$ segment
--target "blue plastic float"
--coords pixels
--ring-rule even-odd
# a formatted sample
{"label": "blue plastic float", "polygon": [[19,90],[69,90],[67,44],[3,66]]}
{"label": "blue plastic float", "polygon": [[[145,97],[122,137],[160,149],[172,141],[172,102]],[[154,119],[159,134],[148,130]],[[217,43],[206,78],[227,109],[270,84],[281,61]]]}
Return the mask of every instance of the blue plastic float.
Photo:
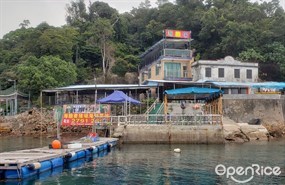
{"label": "blue plastic float", "polygon": [[[94,159],[94,158],[106,156],[110,148],[116,145],[118,141],[110,141],[112,142],[105,143],[98,146],[93,146],[89,148],[73,152],[69,152],[69,153],[63,156],[46,160],[44,161],[36,162],[28,164],[22,166],[18,169],[1,169],[0,172],[0,179],[25,179],[36,175],[40,178],[45,178],[53,174],[57,173],[61,173],[63,170],[63,166],[67,166],[68,169],[73,168],[82,165],[85,161],[89,161]],[[10,167],[14,167],[16,168],[17,164],[10,164]]]}

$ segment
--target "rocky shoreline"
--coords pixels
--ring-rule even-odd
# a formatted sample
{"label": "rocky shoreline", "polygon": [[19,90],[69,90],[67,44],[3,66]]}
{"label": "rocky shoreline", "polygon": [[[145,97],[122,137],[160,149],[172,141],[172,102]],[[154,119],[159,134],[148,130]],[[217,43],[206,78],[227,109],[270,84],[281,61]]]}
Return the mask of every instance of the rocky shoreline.
{"label": "rocky shoreline", "polygon": [[[32,109],[28,111],[13,117],[0,117],[0,136],[10,135],[17,136],[30,136],[37,137],[41,136],[50,137],[56,137],[56,132],[57,128],[56,123],[53,116],[52,110],[48,110],[44,109],[41,115],[41,111],[37,109]],[[228,118],[224,117],[223,122],[224,134],[224,138],[226,143],[240,143],[259,140],[261,141],[265,141],[277,139],[283,137],[285,134],[285,124],[275,124],[255,125],[251,125],[247,123],[236,123]],[[73,126],[69,127],[61,128],[61,135],[85,135],[93,129],[89,126],[81,127]]]}
{"label": "rocky shoreline", "polygon": [[[41,115],[41,111],[36,109],[32,109],[16,116],[2,117],[0,119],[0,136],[8,135],[19,136],[30,136],[37,137],[41,136],[52,137],[56,137],[57,126],[55,120],[53,116],[52,110],[48,110],[44,109]],[[70,127],[65,127],[60,129],[62,134],[77,134],[81,135],[90,132],[91,127],[82,127],[72,126]]]}
{"label": "rocky shoreline", "polygon": [[225,141],[228,143],[233,142],[240,143],[252,141],[267,141],[282,138],[285,134],[285,125],[283,124],[257,124],[241,123],[237,123],[230,119],[224,116],[223,120],[224,124],[223,123]]}

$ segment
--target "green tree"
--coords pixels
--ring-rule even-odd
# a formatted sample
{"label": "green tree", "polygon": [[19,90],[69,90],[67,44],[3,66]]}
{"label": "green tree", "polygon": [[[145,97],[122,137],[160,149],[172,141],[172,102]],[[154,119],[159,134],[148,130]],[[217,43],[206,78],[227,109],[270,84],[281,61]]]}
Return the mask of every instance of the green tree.
{"label": "green tree", "polygon": [[45,30],[39,38],[39,45],[41,56],[44,55],[49,55],[60,56],[60,58],[66,61],[72,62],[73,52],[73,48],[75,43],[75,39],[78,33],[75,29],[69,27],[65,27],[63,28],[49,29]]}
{"label": "green tree", "polygon": [[19,24],[20,28],[24,29],[28,27],[30,25],[30,21],[28,20],[23,20],[23,22]]}
{"label": "green tree", "polygon": [[89,8],[89,21],[92,22],[96,21],[97,18],[103,18],[107,19],[111,21],[115,19],[118,15],[118,11],[115,9],[111,7],[107,4],[107,3],[96,1],[95,2],[91,4],[88,8]]}
{"label": "green tree", "polygon": [[76,80],[77,75],[76,68],[74,64],[60,59],[59,57],[51,56],[45,56],[38,58],[31,56],[21,63],[17,68],[17,72],[19,79],[20,79],[18,83],[20,88],[24,90],[34,92],[32,93],[38,95],[40,91],[44,89],[51,88],[73,84]]}
{"label": "green tree", "polygon": [[255,51],[257,50],[251,49],[247,49],[249,50],[244,51],[239,54],[239,59],[246,62],[262,62],[264,61],[264,57],[260,54],[262,53]]}
{"label": "green tree", "polygon": [[91,26],[91,30],[90,32],[91,36],[89,40],[90,43],[95,45],[100,49],[100,53],[102,58],[102,63],[103,81],[106,82],[107,76],[111,71],[110,70],[115,60],[114,59],[114,50],[111,39],[114,33],[114,30],[109,20],[104,18],[98,18],[96,22]]}
{"label": "green tree", "polygon": [[88,19],[88,15],[86,7],[84,0],[78,0],[77,2],[73,1],[69,4],[71,5],[67,5],[67,16],[66,18],[67,24],[78,28],[80,29],[80,32],[84,32],[84,30],[85,26],[84,26]]}

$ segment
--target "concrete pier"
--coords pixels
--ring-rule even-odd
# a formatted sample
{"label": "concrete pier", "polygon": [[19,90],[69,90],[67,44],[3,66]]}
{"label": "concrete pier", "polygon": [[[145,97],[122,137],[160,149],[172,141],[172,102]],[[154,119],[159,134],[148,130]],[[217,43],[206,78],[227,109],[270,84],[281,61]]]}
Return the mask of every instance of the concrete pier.
{"label": "concrete pier", "polygon": [[141,143],[145,144],[150,143],[155,143],[168,144],[177,143],[200,144],[223,144],[227,142],[238,142],[238,143],[257,140],[262,141],[267,141],[269,134],[267,130],[264,126],[260,125],[250,125],[247,123],[238,123],[226,117],[223,118],[223,123],[215,124],[181,124],[182,122],[169,123],[163,124],[122,124],[115,129],[113,136],[119,138],[121,143]]}
{"label": "concrete pier", "polygon": [[123,143],[156,143],[167,144],[176,143],[209,144],[224,144],[224,138],[223,129],[222,125],[174,125],[144,124],[139,124],[137,125],[131,124],[129,125],[121,125],[116,129],[115,136],[120,137]]}

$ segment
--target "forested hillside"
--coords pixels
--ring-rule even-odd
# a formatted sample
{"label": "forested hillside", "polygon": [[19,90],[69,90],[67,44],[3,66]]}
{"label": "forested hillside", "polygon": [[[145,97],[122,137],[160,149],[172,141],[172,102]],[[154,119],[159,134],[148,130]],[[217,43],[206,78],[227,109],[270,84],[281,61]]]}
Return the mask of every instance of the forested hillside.
{"label": "forested hillside", "polygon": [[152,45],[162,38],[162,29],[170,29],[191,30],[193,41],[191,46],[195,51],[195,59],[219,59],[229,55],[244,61],[260,62],[261,80],[285,81],[285,14],[278,0],[274,0],[270,2],[257,3],[247,0],[176,0],[175,4],[164,0],[158,0],[157,7],[151,7],[150,2],[146,0],[138,8],[133,8],[130,12],[121,14],[115,9],[111,8],[108,4],[97,1],[86,5],[83,0],[77,0],[68,5],[67,12],[66,25],[62,27],[53,27],[44,22],[33,28],[29,26],[29,21],[25,20],[20,24],[19,29],[12,31],[4,36],[0,41],[0,81],[2,90],[12,85],[7,79],[17,80],[18,87],[23,91],[31,91],[33,95],[37,95],[43,89],[74,84],[83,84],[94,83],[95,76],[97,83],[135,83],[137,79],[131,72],[137,73],[139,61],[139,55]]}

